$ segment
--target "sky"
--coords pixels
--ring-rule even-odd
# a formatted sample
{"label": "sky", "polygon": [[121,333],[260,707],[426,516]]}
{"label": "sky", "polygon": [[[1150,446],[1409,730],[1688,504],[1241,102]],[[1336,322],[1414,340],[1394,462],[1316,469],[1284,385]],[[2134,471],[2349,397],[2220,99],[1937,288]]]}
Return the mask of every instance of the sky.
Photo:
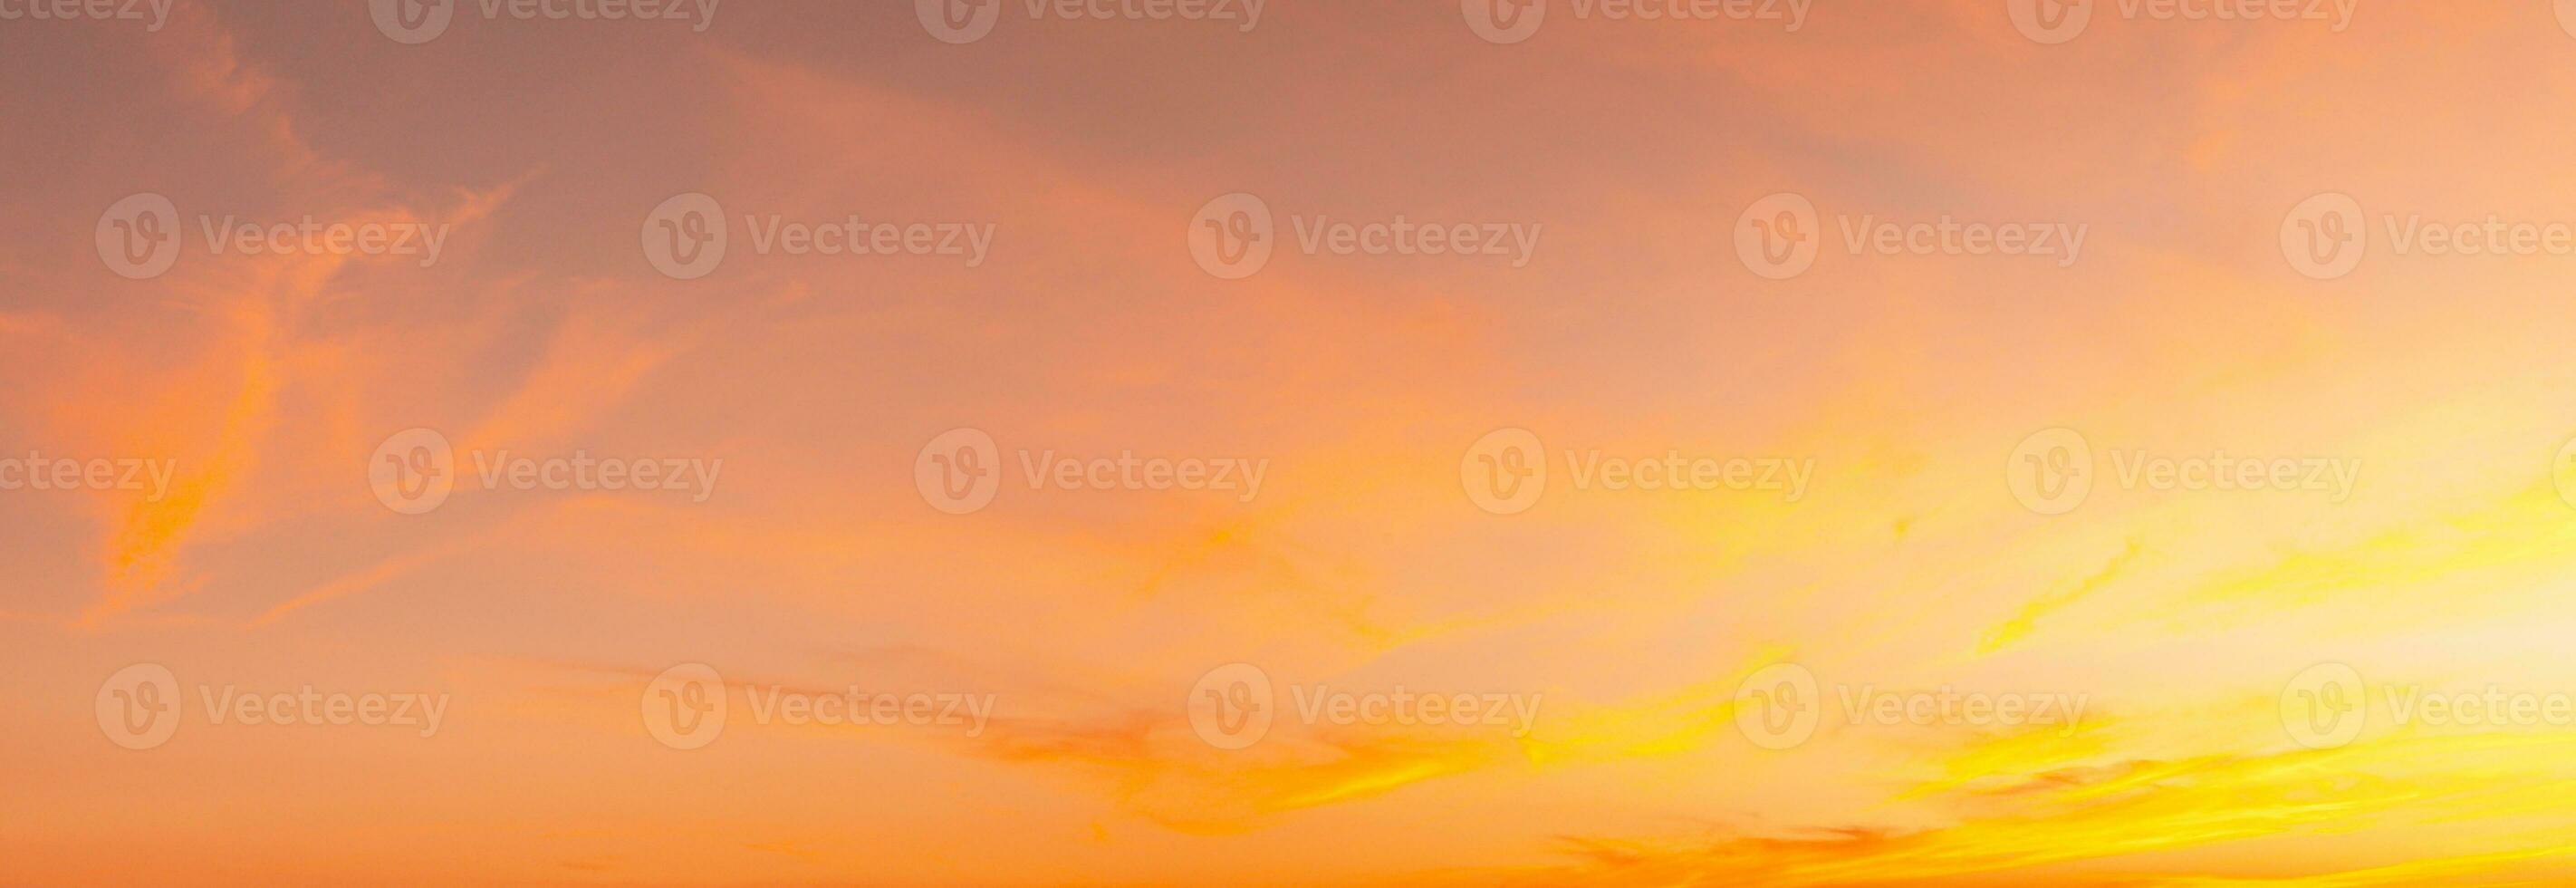
{"label": "sky", "polygon": [[0,884],[2323,886],[2576,882],[2576,551],[2575,174],[2576,4],[2087,0],[1402,0],[1398,3],[614,0],[0,0],[0,649]]}

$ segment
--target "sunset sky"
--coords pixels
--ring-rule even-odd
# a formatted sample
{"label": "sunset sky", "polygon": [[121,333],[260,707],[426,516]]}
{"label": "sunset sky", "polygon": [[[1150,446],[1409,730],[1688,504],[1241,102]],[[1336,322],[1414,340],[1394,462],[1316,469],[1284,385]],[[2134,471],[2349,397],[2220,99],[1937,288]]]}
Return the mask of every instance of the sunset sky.
{"label": "sunset sky", "polygon": [[0,0],[0,721],[0,884],[2324,886],[2576,884],[2576,126],[2576,2],[2009,0],[920,1]]}

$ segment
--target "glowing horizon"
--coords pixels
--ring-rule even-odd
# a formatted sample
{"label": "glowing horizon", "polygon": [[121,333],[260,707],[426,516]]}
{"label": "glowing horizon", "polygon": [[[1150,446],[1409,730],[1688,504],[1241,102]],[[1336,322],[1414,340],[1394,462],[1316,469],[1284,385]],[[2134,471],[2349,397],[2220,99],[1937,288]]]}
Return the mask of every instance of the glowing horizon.
{"label": "glowing horizon", "polygon": [[2575,140],[2542,109],[2576,89],[2576,2],[2436,8],[2355,2],[1434,0],[1426,3],[375,0],[318,6],[210,0],[0,0],[9,182],[0,251],[0,539],[5,539],[0,883],[1844,885],[2291,886],[2543,883],[2576,881],[2576,607],[2576,369],[2566,361],[2576,263]]}

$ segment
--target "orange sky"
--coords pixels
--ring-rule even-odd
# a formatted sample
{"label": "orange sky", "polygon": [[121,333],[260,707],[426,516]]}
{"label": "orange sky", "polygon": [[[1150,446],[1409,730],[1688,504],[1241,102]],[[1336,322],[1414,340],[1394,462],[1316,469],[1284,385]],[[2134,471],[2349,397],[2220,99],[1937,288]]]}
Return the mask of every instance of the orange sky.
{"label": "orange sky", "polygon": [[0,653],[0,884],[1036,884],[2349,886],[2576,882],[2576,580],[2576,299],[2576,129],[2576,4],[2055,0],[1251,3],[693,0],[610,21],[599,2],[140,0],[110,8],[0,0]]}

